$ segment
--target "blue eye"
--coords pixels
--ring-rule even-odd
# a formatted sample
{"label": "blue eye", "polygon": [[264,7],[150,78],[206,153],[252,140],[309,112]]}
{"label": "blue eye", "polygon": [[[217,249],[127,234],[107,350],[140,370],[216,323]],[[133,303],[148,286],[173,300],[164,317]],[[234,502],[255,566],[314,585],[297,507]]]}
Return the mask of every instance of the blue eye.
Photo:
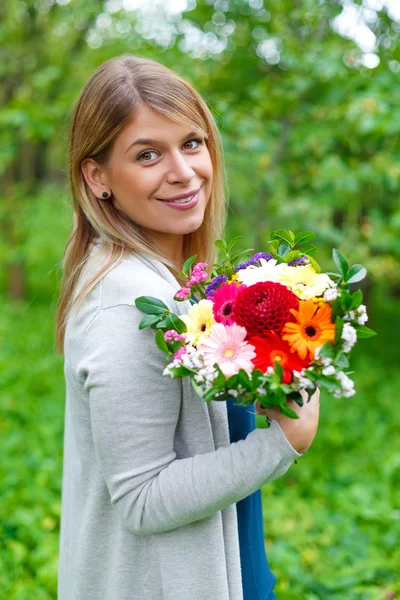
{"label": "blue eye", "polygon": [[[150,160],[146,160],[144,157],[148,155],[155,154],[157,154],[156,151],[151,150],[147,150],[145,151],[144,151],[138,155],[136,160],[140,162],[151,162],[151,158]],[[194,139],[189,140],[184,144],[185,146],[190,143],[192,142],[196,142],[199,146],[203,144],[203,139],[199,138],[192,138]],[[196,150],[197,146],[187,149],[192,150]]]}

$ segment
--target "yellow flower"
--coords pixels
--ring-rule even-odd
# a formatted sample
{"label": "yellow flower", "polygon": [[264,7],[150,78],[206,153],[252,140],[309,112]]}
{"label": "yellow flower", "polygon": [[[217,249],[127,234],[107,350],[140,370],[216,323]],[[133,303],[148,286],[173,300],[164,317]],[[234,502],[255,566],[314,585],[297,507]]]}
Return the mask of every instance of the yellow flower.
{"label": "yellow flower", "polygon": [[279,273],[278,282],[286,286],[301,300],[310,300],[316,296],[321,296],[330,285],[331,280],[327,274],[317,274],[312,265],[294,266],[283,265]]}
{"label": "yellow flower", "polygon": [[329,340],[333,342],[335,337],[335,326],[331,320],[332,309],[327,302],[322,307],[317,305],[311,300],[299,302],[299,310],[290,309],[297,322],[287,322],[283,328],[281,337],[289,343],[292,352],[298,352],[299,356],[303,359],[307,357],[312,360],[314,356],[316,348],[322,346],[325,342]]}
{"label": "yellow flower", "polygon": [[185,334],[188,341],[195,346],[200,344],[210,335],[212,326],[215,322],[213,311],[213,301],[204,299],[193,305],[186,315],[180,315],[180,319],[186,323],[187,331]]}

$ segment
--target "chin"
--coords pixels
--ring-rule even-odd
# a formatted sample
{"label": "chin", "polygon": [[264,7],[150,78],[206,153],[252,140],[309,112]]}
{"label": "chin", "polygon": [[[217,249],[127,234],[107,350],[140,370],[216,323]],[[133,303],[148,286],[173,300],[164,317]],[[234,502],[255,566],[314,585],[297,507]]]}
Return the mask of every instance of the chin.
{"label": "chin", "polygon": [[182,235],[190,234],[198,230],[201,226],[203,222],[204,218],[204,214],[201,218],[194,218],[190,220],[189,219],[187,223],[182,223],[181,227],[178,229],[180,230],[175,232]]}

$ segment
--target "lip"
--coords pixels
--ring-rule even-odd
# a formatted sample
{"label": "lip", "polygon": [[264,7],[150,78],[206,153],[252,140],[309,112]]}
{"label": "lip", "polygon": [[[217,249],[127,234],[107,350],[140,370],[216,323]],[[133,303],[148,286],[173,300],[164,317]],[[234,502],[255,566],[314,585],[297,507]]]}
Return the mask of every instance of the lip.
{"label": "lip", "polygon": [[[200,189],[199,189],[191,201],[187,203],[183,204],[177,204],[170,202],[160,200],[156,199],[159,201],[163,204],[169,207],[179,210],[186,210],[190,209],[194,207],[198,204],[200,196]],[[184,194],[183,198],[187,196],[188,194]]]}
{"label": "lip", "polygon": [[158,200],[168,202],[185,198],[186,197],[196,194],[199,192],[200,188],[188,192],[184,193],[171,197],[163,199],[159,198],[156,199]]}

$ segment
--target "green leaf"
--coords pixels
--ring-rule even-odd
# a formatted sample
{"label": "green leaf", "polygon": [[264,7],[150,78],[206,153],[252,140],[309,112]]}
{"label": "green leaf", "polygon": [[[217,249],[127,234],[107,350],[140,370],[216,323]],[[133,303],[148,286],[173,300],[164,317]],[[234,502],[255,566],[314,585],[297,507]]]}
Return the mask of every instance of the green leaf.
{"label": "green leaf", "polygon": [[228,378],[225,385],[227,389],[235,389],[238,383],[238,374],[234,374]]}
{"label": "green leaf", "polygon": [[141,330],[152,325],[160,320],[161,317],[158,315],[154,315],[148,314],[144,316],[140,322],[139,326],[139,330]]}
{"label": "green leaf", "polygon": [[168,347],[166,341],[165,343],[164,334],[161,330],[158,330],[156,334],[155,339],[157,345],[160,350],[164,352],[168,352]]}
{"label": "green leaf", "polygon": [[217,248],[224,254],[228,253],[227,252],[227,244],[225,240],[216,240],[214,243]]}
{"label": "green leaf", "polygon": [[358,290],[351,296],[352,300],[352,303],[349,310],[356,310],[362,304],[363,298],[363,294],[362,290]]}
{"label": "green leaf", "polygon": [[279,378],[279,382],[282,382],[284,371],[283,367],[278,361],[274,361],[274,369]]}
{"label": "green leaf", "polygon": [[326,341],[323,345],[319,351],[319,357],[323,357],[334,358],[336,354],[336,350],[332,342],[330,341]]}
{"label": "green leaf", "polygon": [[291,231],[289,230],[288,232],[290,236],[293,246],[294,244],[295,238],[295,234]]}
{"label": "green leaf", "polygon": [[177,331],[179,333],[183,333],[187,331],[187,327],[185,323],[178,316],[173,313],[171,313],[166,317],[165,322],[165,327],[168,329],[173,329]]}
{"label": "green leaf", "polygon": [[278,263],[282,263],[283,261],[282,256],[281,256],[275,252],[271,250],[270,249],[269,253],[274,259],[278,261]]}
{"label": "green leaf", "polygon": [[367,271],[362,265],[358,264],[352,266],[348,272],[346,279],[348,284],[350,284],[358,282],[362,280],[366,277],[367,273]]}
{"label": "green leaf", "polygon": [[270,240],[269,242],[272,247],[277,251],[278,248],[280,244],[280,240],[278,239],[274,239],[276,240]]}
{"label": "green leaf", "polygon": [[239,239],[241,239],[244,237],[242,236],[236,236],[229,242],[227,248],[228,252],[230,252]]}
{"label": "green leaf", "polygon": [[316,234],[312,232],[306,231],[302,231],[298,233],[297,233],[294,241],[296,246],[299,245],[306,243],[310,241],[316,237]]}
{"label": "green leaf", "polygon": [[340,383],[335,379],[331,378],[327,376],[321,375],[318,379],[318,385],[324,387],[328,390],[332,392],[333,391],[340,388]]}
{"label": "green leaf", "polygon": [[359,325],[354,325],[355,330],[356,328],[357,334],[357,338],[366,338],[364,339],[377,335],[377,332],[373,331],[373,330],[365,326]]}
{"label": "green leaf", "polygon": [[320,273],[320,267],[316,260],[311,256],[309,254],[305,254],[305,255],[308,259],[312,265],[316,273]]}
{"label": "green leaf", "polygon": [[316,246],[312,245],[308,246],[305,246],[305,247],[301,249],[301,254],[311,255],[311,256],[315,257],[317,249],[316,250]]}
{"label": "green leaf", "polygon": [[181,366],[174,367],[170,369],[171,373],[172,373],[177,377],[184,377],[193,374],[193,370],[188,368],[183,365],[179,365]]}
{"label": "green leaf", "polygon": [[159,321],[158,322],[156,326],[157,329],[164,328],[168,327],[167,326],[167,317],[165,318],[163,318]]}
{"label": "green leaf", "polygon": [[348,268],[348,264],[346,260],[342,254],[336,249],[333,249],[332,254],[333,259],[335,264],[343,278],[347,278]]}
{"label": "green leaf", "polygon": [[342,318],[338,316],[336,319],[335,324],[335,344],[336,344],[340,343],[344,322]]}
{"label": "green leaf", "polygon": [[291,248],[293,244],[290,234],[290,233],[282,229],[281,229],[274,231],[271,236],[272,240],[277,239],[279,239],[285,242],[289,245],[289,248]]}
{"label": "green leaf", "polygon": [[345,369],[349,367],[349,361],[346,355],[342,353],[341,353],[338,359],[336,360],[335,361],[335,365],[340,369]]}
{"label": "green leaf", "polygon": [[290,250],[290,246],[289,246],[285,244],[281,244],[278,249],[278,255],[282,257],[284,257]]}
{"label": "green leaf", "polygon": [[216,364],[215,362],[214,367],[217,371],[218,374],[216,378],[213,383],[213,385],[219,388],[221,388],[225,387],[226,381],[225,375],[223,373],[217,363]]}
{"label": "green leaf", "polygon": [[238,380],[241,385],[247,390],[250,391],[251,389],[251,384],[250,379],[247,373],[244,369],[240,369],[238,375]]}
{"label": "green leaf", "polygon": [[341,293],[341,298],[340,296],[341,301],[341,305],[343,312],[345,312],[349,311],[352,304],[352,295],[350,295],[347,291],[343,289]]}
{"label": "green leaf", "polygon": [[285,404],[281,404],[280,407],[280,411],[286,416],[290,418],[296,419],[300,418],[299,417],[295,411],[291,408]]}
{"label": "green leaf", "polygon": [[341,303],[341,298],[339,295],[333,302],[331,306],[332,310],[331,319],[333,323],[336,321],[336,317],[339,316],[343,316],[344,314]]}
{"label": "green leaf", "polygon": [[293,250],[289,252],[284,256],[284,260],[286,263],[291,262],[291,261],[301,257],[301,252],[298,250]]}
{"label": "green leaf", "polygon": [[194,390],[198,396],[202,398],[203,396],[203,392],[201,388],[194,379],[195,378],[191,377],[191,383]]}
{"label": "green leaf", "polygon": [[188,258],[184,263],[182,268],[182,272],[184,275],[188,275],[191,267],[196,259],[197,255],[195,254]]}
{"label": "green leaf", "polygon": [[163,314],[169,310],[168,306],[167,306],[160,300],[154,297],[148,296],[143,296],[136,298],[135,303],[136,307],[143,312],[150,314],[156,314],[160,315]]}
{"label": "green leaf", "polygon": [[205,394],[204,393],[203,400],[207,402],[213,400],[215,395],[220,391],[220,389],[215,387],[211,387]]}
{"label": "green leaf", "polygon": [[251,249],[246,249],[246,250],[235,253],[231,256],[230,262],[236,266],[241,262],[245,262],[242,260],[245,256],[247,258],[251,257],[249,256],[254,253],[254,248],[249,248]]}

